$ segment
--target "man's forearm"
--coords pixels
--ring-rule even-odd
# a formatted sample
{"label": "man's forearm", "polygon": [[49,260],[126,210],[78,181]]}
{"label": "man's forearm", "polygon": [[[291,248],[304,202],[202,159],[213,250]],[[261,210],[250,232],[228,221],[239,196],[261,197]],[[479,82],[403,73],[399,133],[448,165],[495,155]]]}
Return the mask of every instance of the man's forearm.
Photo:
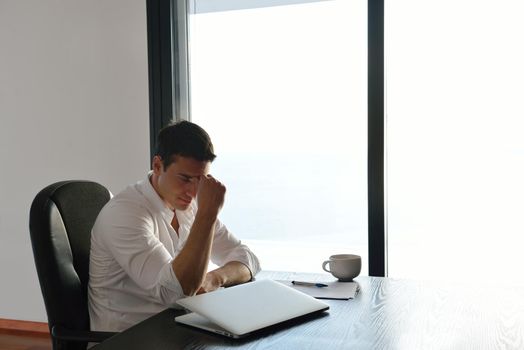
{"label": "man's forearm", "polygon": [[251,272],[248,267],[244,264],[237,261],[232,261],[221,267],[209,272],[211,274],[215,275],[220,285],[225,287],[242,283],[249,281],[252,277]]}
{"label": "man's forearm", "polygon": [[216,219],[216,215],[199,215],[198,212],[185,245],[181,252],[173,261],[172,266],[173,270],[181,285],[185,295],[192,295],[196,293],[200,287],[205,277],[208,265],[213,238]]}

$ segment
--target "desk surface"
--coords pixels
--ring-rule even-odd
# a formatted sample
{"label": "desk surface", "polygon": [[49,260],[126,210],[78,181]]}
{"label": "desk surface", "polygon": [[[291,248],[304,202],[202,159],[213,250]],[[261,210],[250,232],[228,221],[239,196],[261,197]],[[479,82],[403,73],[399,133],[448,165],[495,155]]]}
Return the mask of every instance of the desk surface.
{"label": "desk surface", "polygon": [[[168,309],[115,336],[93,348],[97,350],[110,349],[224,349],[228,348],[249,349],[379,349],[524,349],[524,287],[500,288],[479,282],[477,286],[450,285],[442,286],[435,283],[372,277],[358,277],[361,290],[356,299],[345,301],[327,299],[330,309],[326,314],[267,329],[245,339],[236,340],[175,324],[174,317],[182,312]],[[272,272],[263,272],[256,278],[289,279],[308,278],[302,275]],[[310,274],[310,278],[327,280],[326,276]]]}

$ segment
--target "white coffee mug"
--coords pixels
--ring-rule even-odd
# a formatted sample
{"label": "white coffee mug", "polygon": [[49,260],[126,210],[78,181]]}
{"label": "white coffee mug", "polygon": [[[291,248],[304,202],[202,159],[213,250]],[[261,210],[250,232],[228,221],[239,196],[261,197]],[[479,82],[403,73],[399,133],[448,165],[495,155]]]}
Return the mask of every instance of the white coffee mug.
{"label": "white coffee mug", "polygon": [[[341,281],[351,281],[360,274],[361,268],[361,257],[357,255],[351,254],[338,254],[330,256],[329,260],[324,261],[322,265],[323,270],[330,273]],[[329,265],[329,269],[326,268],[326,265]]]}

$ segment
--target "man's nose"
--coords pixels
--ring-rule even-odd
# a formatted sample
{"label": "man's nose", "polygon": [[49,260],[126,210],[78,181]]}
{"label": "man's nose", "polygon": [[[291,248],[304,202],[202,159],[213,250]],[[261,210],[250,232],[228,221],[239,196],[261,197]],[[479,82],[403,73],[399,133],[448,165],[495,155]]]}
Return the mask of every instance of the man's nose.
{"label": "man's nose", "polygon": [[198,181],[194,181],[187,184],[187,193],[193,198],[195,198],[197,194],[198,190]]}

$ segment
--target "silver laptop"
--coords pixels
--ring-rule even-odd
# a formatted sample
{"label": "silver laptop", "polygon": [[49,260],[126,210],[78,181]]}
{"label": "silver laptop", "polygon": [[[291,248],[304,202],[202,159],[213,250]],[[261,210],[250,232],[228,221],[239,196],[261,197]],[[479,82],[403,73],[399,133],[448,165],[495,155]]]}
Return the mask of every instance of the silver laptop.
{"label": "silver laptop", "polygon": [[312,297],[273,280],[259,280],[253,282],[218,290],[213,292],[180,299],[176,303],[193,312],[174,318],[177,322],[234,338],[244,337],[257,330],[277,324],[291,319],[329,309],[329,305]]}

